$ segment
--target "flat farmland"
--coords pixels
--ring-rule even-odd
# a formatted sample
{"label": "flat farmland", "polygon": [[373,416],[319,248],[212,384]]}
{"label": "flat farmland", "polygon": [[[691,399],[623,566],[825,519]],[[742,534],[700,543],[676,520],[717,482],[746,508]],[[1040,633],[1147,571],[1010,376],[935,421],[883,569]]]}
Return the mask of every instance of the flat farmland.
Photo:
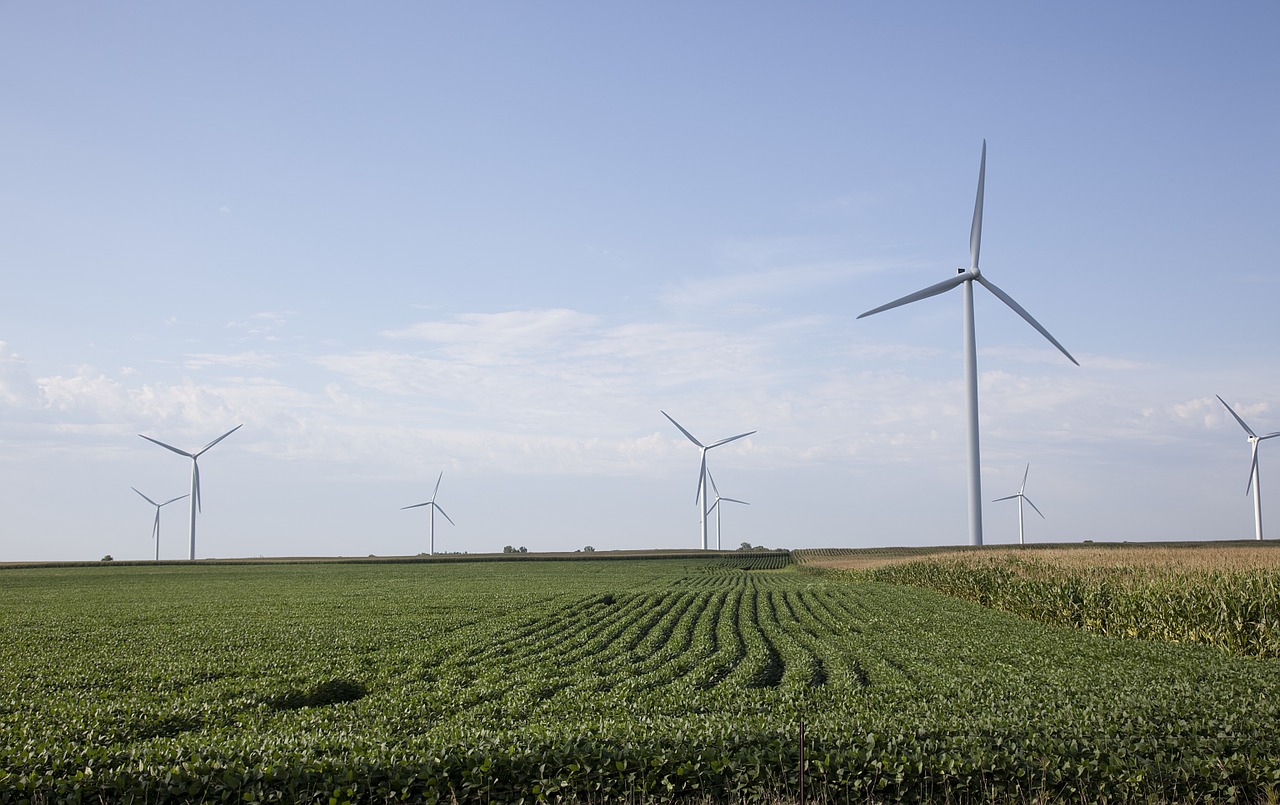
{"label": "flat farmland", "polygon": [[796,802],[821,802],[954,801],[1265,801],[1280,789],[1280,664],[1200,645],[1111,637],[1031,621],[910,584],[869,580],[862,574],[806,571],[775,555],[726,560],[720,556],[592,561],[113,566],[0,570],[0,802],[607,802]]}

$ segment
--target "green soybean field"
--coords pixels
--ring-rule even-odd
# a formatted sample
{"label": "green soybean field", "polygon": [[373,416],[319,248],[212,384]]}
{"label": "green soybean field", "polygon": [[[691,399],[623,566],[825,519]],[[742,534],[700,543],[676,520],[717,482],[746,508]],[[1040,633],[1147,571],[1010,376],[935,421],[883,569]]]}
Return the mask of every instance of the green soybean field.
{"label": "green soybean field", "polygon": [[0,802],[280,802],[291,803],[394,802],[1268,802],[1280,793],[1280,661],[1229,654],[1209,646],[1107,636],[1028,620],[926,589],[796,566],[777,554],[734,557],[697,557],[565,561],[132,565],[0,569]]}

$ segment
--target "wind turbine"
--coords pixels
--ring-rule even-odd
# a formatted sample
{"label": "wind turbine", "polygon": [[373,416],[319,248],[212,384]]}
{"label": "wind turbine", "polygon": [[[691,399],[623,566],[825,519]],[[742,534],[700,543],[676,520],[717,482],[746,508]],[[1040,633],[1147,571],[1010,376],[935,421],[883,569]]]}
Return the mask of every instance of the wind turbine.
{"label": "wind turbine", "polygon": [[197,512],[201,510],[200,483],[198,464],[198,458],[218,443],[242,427],[244,425],[238,425],[212,441],[195,453],[184,451],[155,439],[141,434],[140,437],[192,460],[191,500],[190,509],[190,546],[189,559],[195,560],[196,520]]}
{"label": "wind turbine", "polygon": [[706,478],[710,481],[715,498],[711,506],[708,510],[708,514],[714,510],[716,514],[716,523],[717,551],[722,550],[721,545],[721,502],[727,502],[736,503],[744,505],[750,505],[748,502],[732,498],[722,497],[718,491],[718,488],[710,471],[708,469]]}
{"label": "wind turbine", "polygon": [[861,314],[859,319],[903,305],[943,293],[957,286],[963,286],[963,338],[968,446],[969,536],[971,545],[982,545],[982,519],[981,506],[978,395],[973,294],[973,281],[978,282],[1021,317],[1075,364],[1080,365],[1055,338],[1012,298],[979,272],[979,258],[983,207],[986,152],[986,142],[984,139],[970,239],[971,264],[968,269],[959,269],[956,276]]}
{"label": "wind turbine", "polygon": [[155,516],[152,534],[156,547],[155,560],[159,560],[160,517],[160,510],[165,506],[182,499],[189,495],[184,495],[168,500],[163,503],[157,503],[134,487],[130,487],[141,497],[156,508]]}
{"label": "wind turbine", "polygon": [[1258,449],[1259,443],[1264,440],[1280,436],[1280,432],[1275,432],[1259,437],[1230,406],[1219,396],[1217,397],[1246,432],[1251,446],[1251,467],[1249,483],[1246,489],[1246,495],[1252,490],[1254,506],[1255,522],[1255,539],[1261,541],[1263,537],[1262,524],[1262,512],[1259,487],[1260,483],[1259,474]]}
{"label": "wind turbine", "polygon": [[758,431],[752,431],[723,439],[708,445],[704,445],[699,441],[687,430],[664,411],[659,411],[692,442],[701,449],[701,460],[697,496],[697,502],[700,514],[700,525],[701,547],[704,550],[708,549],[708,541],[706,517],[709,512],[706,501],[707,459],[706,455],[709,450],[722,445],[753,434]]}
{"label": "wind turbine", "polygon": [[1028,504],[1044,519],[1044,516],[1031,500],[1025,494],[1025,489],[1029,468],[1029,463],[1024,472],[1024,477],[1019,491],[1017,494],[996,499],[991,502],[997,502],[1007,500],[1018,499],[1019,544],[1025,544],[1023,527],[1024,523],[1023,518],[1023,507],[1022,505],[1024,501]]}
{"label": "wind turbine", "polygon": [[456,526],[451,519],[435,501],[442,478],[443,472],[441,471],[431,499],[425,502],[404,507],[401,510],[423,507],[428,507],[430,512],[429,519],[429,548],[428,555],[434,555],[434,511],[439,510],[442,515],[452,524]]}

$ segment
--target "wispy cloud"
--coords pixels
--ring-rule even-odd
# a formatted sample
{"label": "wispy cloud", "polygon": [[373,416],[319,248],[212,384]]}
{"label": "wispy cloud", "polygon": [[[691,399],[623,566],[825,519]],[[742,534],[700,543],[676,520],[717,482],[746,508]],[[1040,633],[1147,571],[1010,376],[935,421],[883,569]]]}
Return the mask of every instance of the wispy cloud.
{"label": "wispy cloud", "polygon": [[600,320],[596,316],[565,309],[460,314],[447,321],[420,322],[398,330],[383,331],[382,335],[393,340],[419,340],[439,345],[444,352],[479,363],[500,363],[551,348],[559,348],[595,330]]}
{"label": "wispy cloud", "polygon": [[280,332],[296,314],[296,311],[268,312],[253,313],[247,320],[235,320],[227,322],[226,329],[242,331],[245,336],[264,339],[269,341],[278,340]]}
{"label": "wispy cloud", "polygon": [[216,367],[225,367],[239,369],[245,369],[264,370],[276,368],[280,365],[280,361],[277,357],[265,354],[259,350],[229,354],[209,353],[196,353],[187,355],[183,362],[184,367],[193,370],[198,370]]}
{"label": "wispy cloud", "polygon": [[799,262],[745,271],[729,272],[709,277],[687,278],[666,288],[659,297],[661,302],[670,308],[683,309],[728,305],[732,302],[757,301],[769,301],[809,293],[845,283],[854,277],[909,265],[901,262],[851,261],[819,261],[815,262]]}
{"label": "wispy cloud", "polygon": [[0,340],[0,402],[7,406],[20,409],[35,407],[40,399],[39,388],[29,373],[25,361],[6,343]]}

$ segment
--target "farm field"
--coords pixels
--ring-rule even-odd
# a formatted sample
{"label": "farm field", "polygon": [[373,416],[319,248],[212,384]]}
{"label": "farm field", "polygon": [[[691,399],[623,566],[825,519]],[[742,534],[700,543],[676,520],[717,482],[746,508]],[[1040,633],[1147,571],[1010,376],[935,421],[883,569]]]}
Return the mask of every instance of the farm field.
{"label": "farm field", "polygon": [[1245,656],[1280,658],[1280,543],[1248,542],[1077,545],[1063,546],[989,546],[984,548],[835,550],[797,552],[797,560],[813,567],[852,570],[861,579],[924,587],[1049,624],[1070,626],[1106,635],[1202,643]]}
{"label": "farm field", "polygon": [[1033,622],[919,587],[794,567],[782,555],[592,561],[116,566],[0,570],[0,802],[233,802],[799,801],[801,722],[805,722],[805,801],[1266,801],[1280,791],[1280,664],[1204,646],[1105,637]]}

